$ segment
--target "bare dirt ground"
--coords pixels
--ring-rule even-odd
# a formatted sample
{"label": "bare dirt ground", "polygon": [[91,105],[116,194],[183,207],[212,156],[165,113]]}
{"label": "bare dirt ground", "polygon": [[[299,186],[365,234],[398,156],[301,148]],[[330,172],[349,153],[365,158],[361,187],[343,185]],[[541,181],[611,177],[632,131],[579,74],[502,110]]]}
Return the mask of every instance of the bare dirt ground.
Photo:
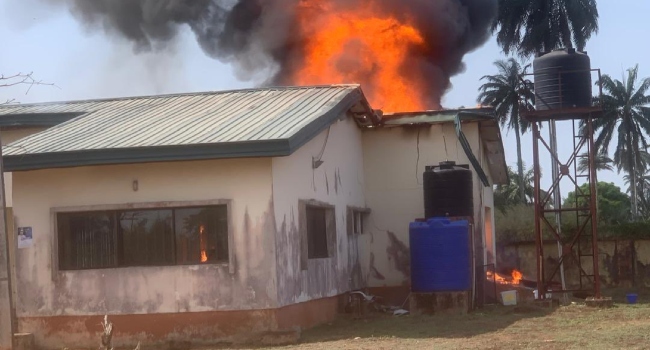
{"label": "bare dirt ground", "polygon": [[[316,350],[333,349],[650,349],[650,303],[650,298],[645,300],[642,294],[638,305],[626,305],[622,296],[616,297],[617,304],[612,309],[594,309],[578,304],[549,309],[522,305],[515,307],[491,306],[468,315],[448,316],[379,316],[363,319],[342,318],[334,323],[303,332],[300,344],[276,349],[312,349]],[[235,349],[247,349],[251,347],[238,347]]]}

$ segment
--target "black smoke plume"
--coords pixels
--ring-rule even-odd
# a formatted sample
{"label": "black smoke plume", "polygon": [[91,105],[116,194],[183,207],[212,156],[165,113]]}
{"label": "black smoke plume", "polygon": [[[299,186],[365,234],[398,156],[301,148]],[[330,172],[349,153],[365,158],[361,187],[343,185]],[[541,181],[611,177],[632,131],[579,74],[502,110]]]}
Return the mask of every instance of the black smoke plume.
{"label": "black smoke plume", "polygon": [[[48,0],[66,3],[75,16],[87,24],[102,27],[107,33],[119,35],[130,40],[136,52],[163,50],[179,33],[183,27],[190,27],[205,54],[221,61],[231,63],[239,73],[249,73],[273,68],[266,84],[290,84],[289,78],[298,66],[302,57],[302,44],[308,38],[301,38],[296,28],[296,9],[299,3],[321,2],[325,0]],[[326,0],[346,8],[358,6],[365,1],[372,1],[391,14],[408,17],[424,36],[427,49],[409,53],[413,61],[409,66],[414,68],[430,82],[431,103],[438,107],[441,95],[450,87],[450,77],[464,70],[462,60],[465,54],[481,46],[490,37],[490,28],[497,9],[497,0]]]}

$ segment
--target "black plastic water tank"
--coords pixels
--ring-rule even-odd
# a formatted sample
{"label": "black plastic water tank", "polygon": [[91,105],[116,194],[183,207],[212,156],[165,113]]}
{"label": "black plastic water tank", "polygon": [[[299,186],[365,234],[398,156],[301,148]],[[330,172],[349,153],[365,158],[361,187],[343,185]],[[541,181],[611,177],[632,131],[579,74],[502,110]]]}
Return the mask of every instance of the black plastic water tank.
{"label": "black plastic water tank", "polygon": [[560,49],[537,57],[533,63],[536,99],[536,110],[548,110],[569,108],[592,107],[592,86],[590,57],[585,53],[579,52],[574,49]]}
{"label": "black plastic water tank", "polygon": [[474,215],[473,198],[473,187],[472,172],[467,165],[463,166],[456,165],[456,162],[443,162],[438,166],[427,166],[423,176],[424,198],[425,218],[428,219],[436,217],[462,217]]}

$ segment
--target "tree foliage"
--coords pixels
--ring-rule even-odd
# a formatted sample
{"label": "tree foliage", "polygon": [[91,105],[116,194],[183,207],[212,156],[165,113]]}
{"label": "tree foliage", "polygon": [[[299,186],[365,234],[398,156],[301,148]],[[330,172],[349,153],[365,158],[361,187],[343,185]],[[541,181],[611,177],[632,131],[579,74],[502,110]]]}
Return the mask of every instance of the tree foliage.
{"label": "tree foliage", "polygon": [[[602,182],[597,182],[597,206],[599,221],[604,224],[621,224],[629,221],[631,212],[631,204],[629,196],[622,192],[620,188],[612,183]],[[583,184],[578,191],[570,192],[564,202],[564,207],[583,208],[589,207],[589,197],[582,195],[589,195],[590,191],[589,184]]]}
{"label": "tree foliage", "polygon": [[[31,72],[29,73],[20,73],[9,75],[0,74],[0,88],[7,88],[16,86],[23,85],[27,87],[25,94],[28,94],[31,89],[34,85],[45,85],[56,86],[53,84],[44,82],[35,78]],[[0,105],[7,104],[15,102],[15,99],[11,99],[4,101],[0,101]]]}
{"label": "tree foliage", "polygon": [[[534,176],[532,168],[524,172],[523,182],[518,175],[511,167],[508,167],[508,183],[504,185],[497,185],[494,194],[494,204],[497,209],[503,212],[510,208],[520,204],[529,204],[533,202],[534,196],[533,176]],[[524,185],[523,189],[519,186]],[[522,192],[524,196],[522,198]]]}
{"label": "tree foliage", "polygon": [[[606,154],[596,153],[594,160],[596,171],[614,171],[614,161]],[[588,172],[589,166],[589,161],[588,154],[585,153],[580,155],[578,162],[578,166],[577,168],[579,172],[584,173]]]}
{"label": "tree foliage", "polygon": [[580,50],[584,50],[587,40],[598,31],[598,13],[596,0],[499,0],[499,11],[492,29],[497,35],[497,41],[506,54],[517,53],[524,57],[528,57],[542,51],[549,51],[563,47],[574,47]]}

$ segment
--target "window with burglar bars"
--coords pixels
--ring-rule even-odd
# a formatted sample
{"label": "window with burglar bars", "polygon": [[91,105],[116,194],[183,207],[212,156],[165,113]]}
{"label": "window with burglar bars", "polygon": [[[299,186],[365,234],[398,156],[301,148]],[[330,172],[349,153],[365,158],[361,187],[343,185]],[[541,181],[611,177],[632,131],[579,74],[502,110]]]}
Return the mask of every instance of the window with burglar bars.
{"label": "window with burglar bars", "polygon": [[226,204],[216,206],[173,208],[78,212],[57,214],[59,270],[74,270],[142,266],[166,266],[177,265],[222,263],[229,262],[227,208]]}

